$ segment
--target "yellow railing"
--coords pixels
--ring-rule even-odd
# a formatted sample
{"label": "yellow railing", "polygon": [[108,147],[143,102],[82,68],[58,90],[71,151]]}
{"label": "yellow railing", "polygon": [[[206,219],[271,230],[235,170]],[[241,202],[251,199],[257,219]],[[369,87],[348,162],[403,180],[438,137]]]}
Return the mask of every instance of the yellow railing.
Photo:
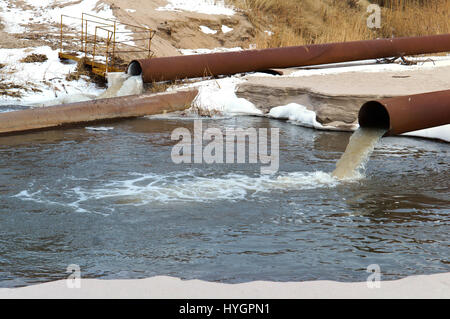
{"label": "yellow railing", "polygon": [[[85,63],[91,65],[93,72],[104,76],[107,72],[120,70],[120,63],[121,59],[149,58],[153,55],[151,48],[151,41],[156,32],[147,27],[129,24],[110,19],[100,17],[83,12],[81,18],[74,17],[66,15],[61,15],[60,32],[60,58],[69,59],[79,61],[84,56]],[[81,29],[75,27],[77,20],[81,22]]]}

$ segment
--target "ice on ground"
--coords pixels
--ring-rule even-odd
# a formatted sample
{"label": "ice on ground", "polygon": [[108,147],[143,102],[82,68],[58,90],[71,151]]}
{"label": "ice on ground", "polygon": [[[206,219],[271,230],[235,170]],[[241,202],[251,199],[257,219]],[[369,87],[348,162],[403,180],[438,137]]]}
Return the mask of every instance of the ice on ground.
{"label": "ice on ground", "polygon": [[334,74],[349,72],[392,72],[409,71],[420,70],[438,67],[450,66],[450,55],[445,56],[419,57],[408,57],[408,60],[417,62],[417,65],[402,65],[398,63],[377,63],[377,60],[366,60],[318,65],[302,67],[297,71],[293,72],[286,76],[291,77]]}
{"label": "ice on ground", "polygon": [[291,103],[289,104],[272,108],[268,114],[269,117],[280,119],[285,119],[291,122],[302,126],[320,129],[326,128],[320,123],[316,119],[316,112],[309,110],[304,106],[296,103]]}
{"label": "ice on ground", "polygon": [[[81,1],[67,0],[63,0],[56,2],[52,0],[24,0],[19,3],[18,1],[10,1],[2,0],[0,3],[0,16],[5,26],[5,31],[11,33],[23,33],[28,31],[28,24],[32,24],[53,25],[54,29],[59,31],[59,26],[62,14],[81,19],[82,13],[87,13],[107,19],[116,20],[116,19],[110,6],[97,0],[85,0]],[[132,42],[131,34],[121,32],[131,32],[122,25],[117,26],[116,40],[121,41],[128,41]],[[80,29],[80,20],[76,19],[64,18],[64,24]],[[93,34],[95,26],[91,24],[92,30],[87,30]],[[104,23],[106,21],[98,20]]]}
{"label": "ice on ground", "polygon": [[231,28],[225,25],[222,25],[221,30],[223,34],[224,32],[224,34],[232,31],[234,29],[232,28]]}
{"label": "ice on ground", "polygon": [[227,15],[229,16],[234,15],[235,12],[233,8],[225,5],[225,0],[167,0],[168,4],[166,6],[157,8],[156,10],[161,11],[185,11],[194,12],[212,15]]}
{"label": "ice on ground", "polygon": [[[76,70],[76,63],[62,63],[59,58],[57,50],[53,50],[47,46],[42,47],[11,49],[0,49],[0,62],[6,65],[0,69],[0,79],[5,83],[12,83],[23,87],[16,89],[9,89],[22,94],[21,98],[6,96],[0,96],[0,104],[18,105],[16,104],[38,106],[47,105],[61,101],[71,102],[74,98],[77,100],[88,100],[94,98],[104,90],[93,83],[87,81],[87,77],[81,78],[79,80],[71,81],[66,80],[66,75]],[[19,62],[21,59],[33,53],[46,55],[48,60],[44,62],[26,63]]]}
{"label": "ice on ground", "polygon": [[264,113],[256,107],[253,103],[243,98],[238,98],[235,93],[237,84],[243,82],[244,80],[234,77],[223,78],[223,79],[203,81],[184,86],[185,87],[195,87],[200,91],[192,103],[192,107],[187,111],[190,112],[204,113],[212,115],[225,115],[229,116],[250,115],[261,115]]}
{"label": "ice on ground", "polygon": [[113,127],[105,127],[99,126],[101,127],[85,127],[86,130],[97,131],[107,131],[112,130],[115,128]]}
{"label": "ice on ground", "polygon": [[206,34],[216,34],[218,31],[217,30],[213,30],[206,26],[201,25],[200,27],[199,27],[202,32]]}
{"label": "ice on ground", "polygon": [[420,130],[406,133],[402,134],[403,135],[416,137],[420,137],[433,139],[437,139],[448,142],[450,143],[450,124],[446,124],[448,125],[444,125],[436,127]]}
{"label": "ice on ground", "polygon": [[204,54],[214,53],[225,52],[235,52],[244,50],[240,47],[228,48],[218,47],[220,48],[208,49],[204,48],[194,49],[179,49],[179,52],[184,55]]}

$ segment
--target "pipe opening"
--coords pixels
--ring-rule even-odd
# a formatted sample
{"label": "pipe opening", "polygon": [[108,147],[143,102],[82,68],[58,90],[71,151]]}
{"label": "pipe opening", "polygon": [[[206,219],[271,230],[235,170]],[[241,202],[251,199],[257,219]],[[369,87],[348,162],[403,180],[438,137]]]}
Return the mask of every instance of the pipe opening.
{"label": "pipe opening", "polygon": [[139,62],[137,61],[131,61],[128,67],[127,73],[132,76],[136,76],[141,74],[142,72],[142,68]]}
{"label": "pipe opening", "polygon": [[386,131],[390,129],[390,118],[389,114],[384,105],[376,101],[369,101],[364,104],[360,109],[358,116],[359,125],[362,127],[374,128],[378,128],[385,129]]}

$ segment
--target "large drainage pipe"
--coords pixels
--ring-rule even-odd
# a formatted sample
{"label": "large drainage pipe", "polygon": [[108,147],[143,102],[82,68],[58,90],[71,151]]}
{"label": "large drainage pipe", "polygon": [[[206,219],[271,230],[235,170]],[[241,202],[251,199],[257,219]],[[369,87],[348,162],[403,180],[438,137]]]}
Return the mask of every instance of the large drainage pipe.
{"label": "large drainage pipe", "polygon": [[440,91],[414,95],[391,98],[366,102],[361,108],[358,115],[359,125],[362,127],[373,127],[386,129],[385,136],[394,135],[443,125],[450,124],[450,89],[444,91]]}
{"label": "large drainage pipe", "polygon": [[400,56],[442,52],[450,51],[450,34],[441,35],[384,39],[338,43],[323,44],[254,50],[170,57],[165,57],[135,60],[131,61],[128,67],[128,73],[132,75],[142,74],[144,82],[154,82],[207,76],[228,75],[245,72],[260,71],[275,68],[285,68],[362,60]]}
{"label": "large drainage pipe", "polygon": [[189,91],[181,91],[174,93],[146,94],[103,99],[52,106],[25,110],[0,113],[0,134],[19,132],[83,123],[124,118],[137,117],[187,109],[199,91],[195,90]]}

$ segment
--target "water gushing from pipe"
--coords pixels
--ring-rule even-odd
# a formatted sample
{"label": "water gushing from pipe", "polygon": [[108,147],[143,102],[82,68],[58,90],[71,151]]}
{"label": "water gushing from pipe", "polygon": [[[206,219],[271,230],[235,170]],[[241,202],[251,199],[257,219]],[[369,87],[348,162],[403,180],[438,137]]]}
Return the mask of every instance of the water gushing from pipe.
{"label": "water gushing from pipe", "polygon": [[386,129],[380,128],[365,128],[361,127],[355,131],[351,137],[344,153],[336,165],[336,169],[332,173],[333,176],[339,179],[354,179],[362,177],[365,169],[365,165],[367,162],[377,143],[386,132]]}

